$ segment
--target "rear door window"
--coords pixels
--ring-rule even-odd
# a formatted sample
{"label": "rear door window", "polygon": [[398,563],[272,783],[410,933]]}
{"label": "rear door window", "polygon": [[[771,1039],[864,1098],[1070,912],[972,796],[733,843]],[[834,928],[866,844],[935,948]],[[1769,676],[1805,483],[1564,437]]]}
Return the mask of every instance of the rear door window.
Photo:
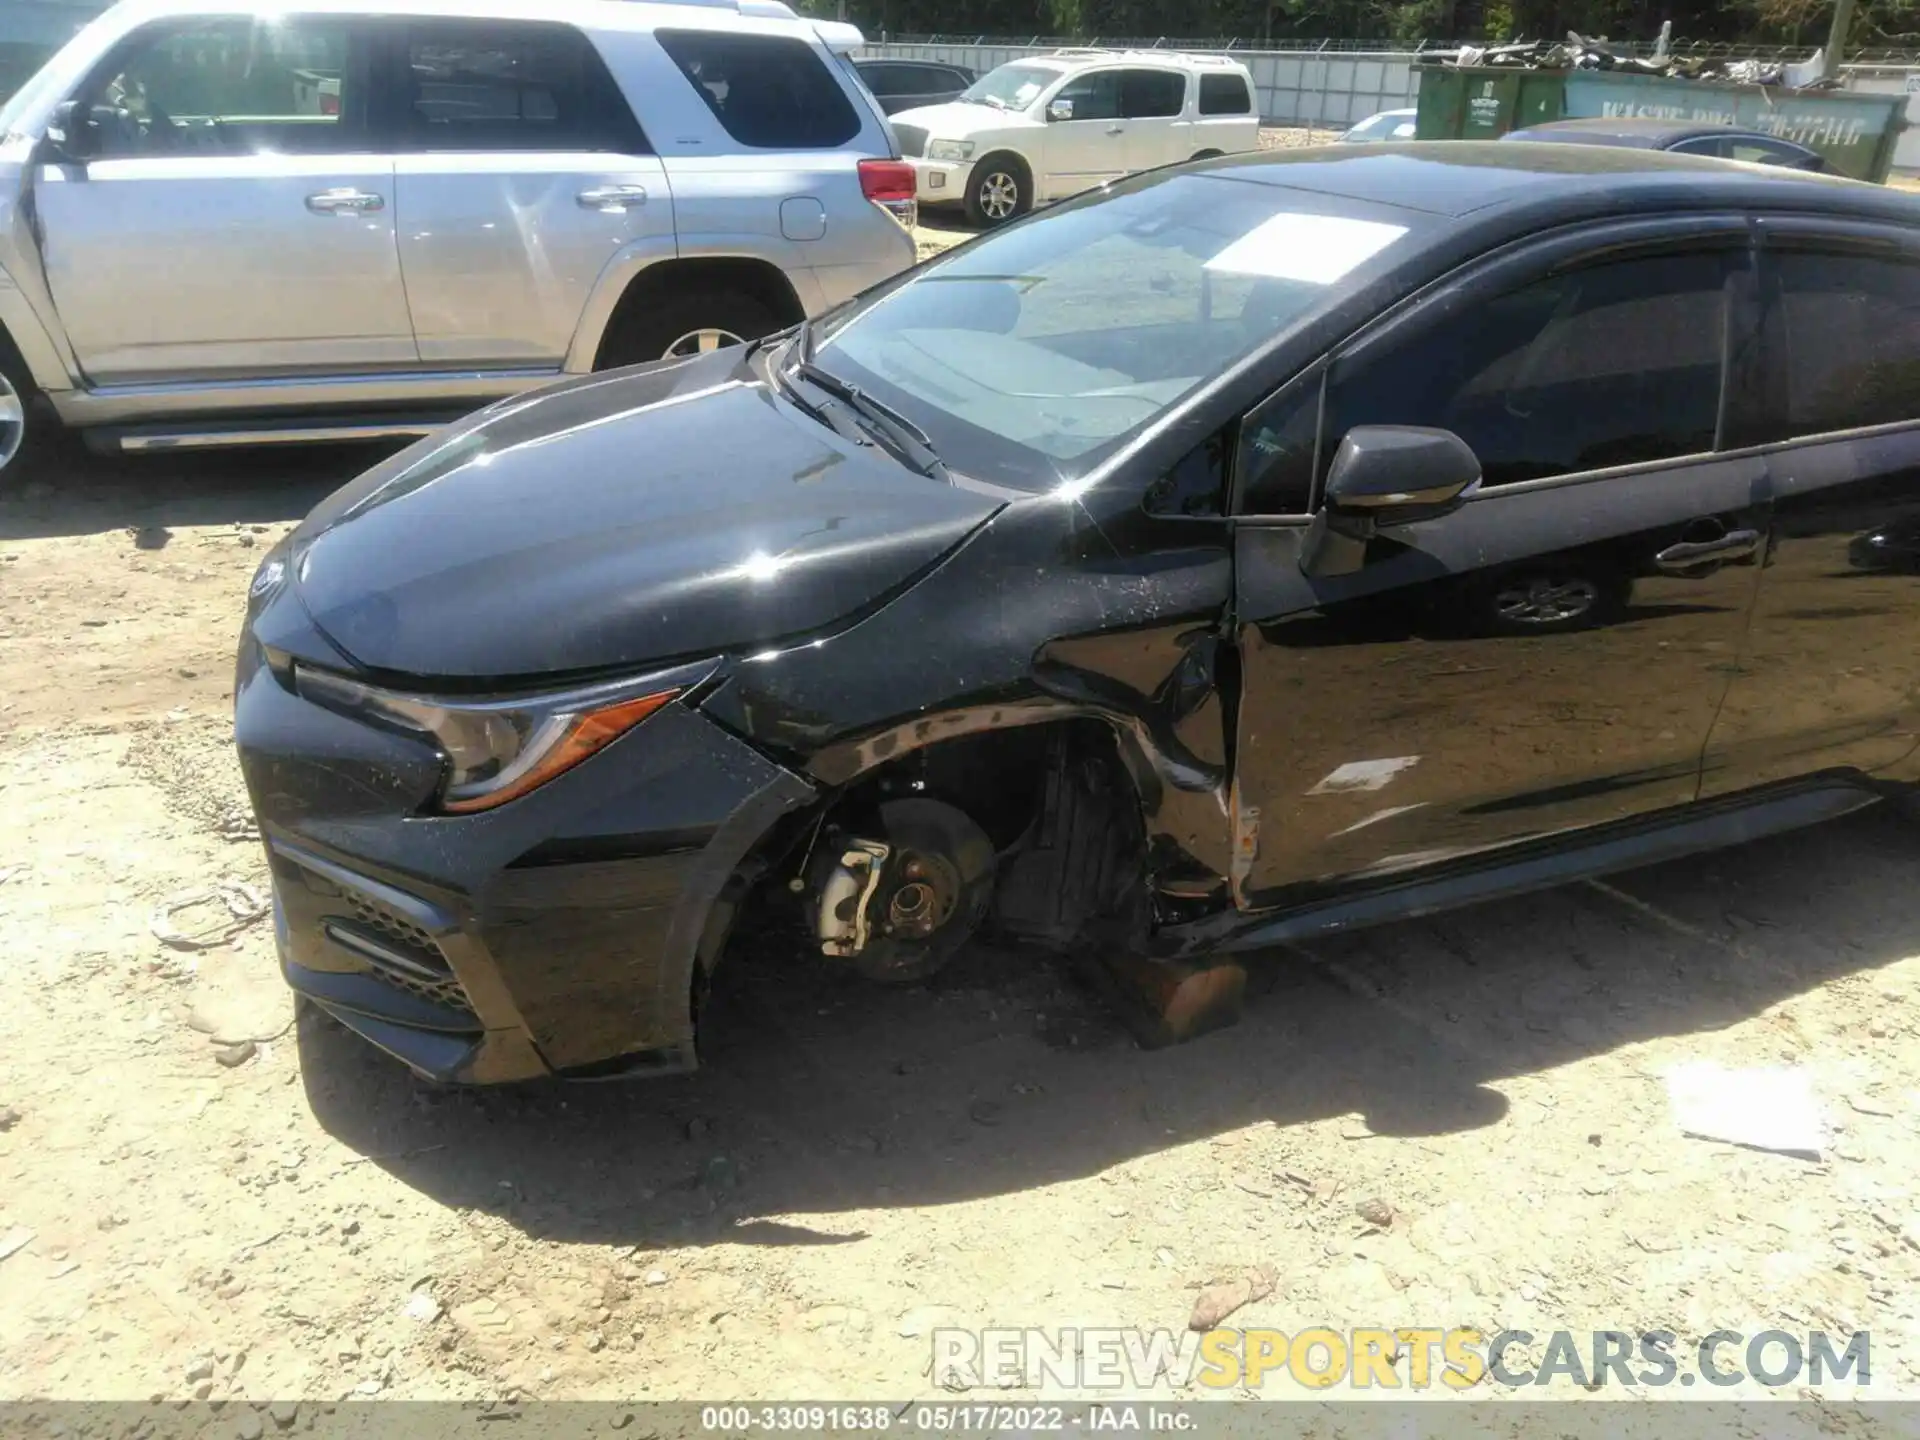
{"label": "rear door window", "polygon": [[1124,118],[1133,119],[1174,117],[1180,114],[1185,104],[1187,77],[1182,73],[1160,70],[1138,69],[1122,72],[1122,105]]}
{"label": "rear door window", "polygon": [[722,32],[661,29],[655,32],[658,41],[733,140],[747,147],[783,150],[830,149],[846,145],[860,135],[861,121],[848,98],[812,46],[798,39]]}
{"label": "rear door window", "polygon": [[1239,115],[1250,114],[1253,108],[1250,91],[1244,77],[1237,74],[1211,74],[1200,77],[1199,112],[1206,116]]}
{"label": "rear door window", "polygon": [[424,151],[603,151],[646,154],[646,143],[630,110],[597,52],[582,33],[567,26],[516,22],[434,20],[409,23],[395,106],[401,148]]}
{"label": "rear door window", "polygon": [[1781,440],[1920,419],[1920,267],[1910,261],[1857,254],[1794,250],[1774,254],[1771,261],[1774,295],[1765,328],[1767,346],[1779,372],[1774,387],[1784,404],[1763,438]]}

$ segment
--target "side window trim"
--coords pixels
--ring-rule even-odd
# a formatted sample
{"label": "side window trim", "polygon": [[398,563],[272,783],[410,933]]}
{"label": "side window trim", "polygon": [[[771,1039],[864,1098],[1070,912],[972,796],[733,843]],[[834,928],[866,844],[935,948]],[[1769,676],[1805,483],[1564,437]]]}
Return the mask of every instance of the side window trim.
{"label": "side window trim", "polygon": [[[1747,290],[1743,306],[1737,286],[1730,295],[1726,331],[1722,337],[1720,406],[1713,454],[1723,449],[1734,358],[1731,348],[1742,324],[1752,330],[1758,323],[1752,288],[1760,245],[1750,217],[1729,212],[1689,217],[1678,226],[1671,218],[1606,222],[1535,236],[1474,260],[1435,280],[1335,344],[1244,411],[1237,423],[1243,433],[1248,421],[1317,369],[1320,387],[1312,486],[1307,514],[1245,512],[1244,445],[1236,444],[1232,464],[1229,515],[1237,522],[1296,524],[1310,517],[1321,503],[1322,462],[1326,457],[1327,391],[1336,368],[1345,363],[1362,363],[1420,335],[1460,306],[1462,289],[1479,298],[1505,293],[1560,270],[1709,246],[1747,254]],[[1690,457],[1675,457],[1668,460],[1569,473],[1504,487],[1498,492],[1582,483],[1596,476],[1673,464]],[[1744,310],[1744,320],[1736,319],[1736,305]]]}

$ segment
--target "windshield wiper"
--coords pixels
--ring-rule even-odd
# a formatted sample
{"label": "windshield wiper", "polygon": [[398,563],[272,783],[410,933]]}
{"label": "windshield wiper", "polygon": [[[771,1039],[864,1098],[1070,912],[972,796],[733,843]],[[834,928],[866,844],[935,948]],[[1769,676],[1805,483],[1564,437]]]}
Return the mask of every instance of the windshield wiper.
{"label": "windshield wiper", "polygon": [[864,419],[871,430],[887,442],[887,447],[908,466],[928,477],[951,483],[947,468],[925,431],[909,419],[850,383],[820,367],[807,356],[810,348],[804,338],[802,354],[793,367],[793,372],[820,390],[832,396]]}

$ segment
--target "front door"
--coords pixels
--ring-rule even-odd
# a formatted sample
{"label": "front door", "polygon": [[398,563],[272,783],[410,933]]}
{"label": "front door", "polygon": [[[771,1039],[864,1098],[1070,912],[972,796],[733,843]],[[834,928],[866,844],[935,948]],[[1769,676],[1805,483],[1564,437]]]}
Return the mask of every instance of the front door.
{"label": "front door", "polygon": [[409,24],[393,75],[400,252],[421,356],[426,362],[558,367],[566,355],[590,292],[613,255],[637,242],[651,242],[662,259],[675,254],[674,205],[661,161],[651,153],[625,100],[585,35],[567,25],[499,20],[423,20]]}
{"label": "front door", "polygon": [[401,368],[417,360],[395,238],[392,159],[369,144],[366,95],[371,44],[361,22],[343,16],[295,16],[270,21],[229,18],[159,23],[142,30],[73,96],[99,117],[97,154],[84,165],[41,165],[34,181],[46,269],[58,311],[84,371],[96,382]]}
{"label": "front door", "polygon": [[1703,785],[1716,795],[1833,769],[1909,777],[1920,729],[1920,251],[1909,232],[1867,227],[1853,233],[1811,222],[1769,221],[1763,223],[1762,282],[1766,383],[1750,418],[1747,439],[1776,445],[1767,456],[1775,499],[1772,536],[1748,643],[1708,751]]}
{"label": "front door", "polygon": [[[1736,222],[1717,240],[1527,275],[1524,259],[1452,291],[1448,302],[1364,337],[1325,372],[1296,383],[1244,424],[1236,536],[1237,608],[1243,682],[1233,814],[1237,902],[1252,910],[1306,899],[1344,875],[1385,876],[1526,839],[1682,805],[1696,797],[1700,757],[1748,620],[1767,519],[1765,460],[1715,457],[1725,352],[1751,320],[1746,245]],[[1354,573],[1317,578],[1303,570],[1304,521],[1334,450],[1348,429],[1365,424],[1435,425],[1464,437],[1483,463],[1483,490],[1452,515],[1382,533]]]}
{"label": "front door", "polygon": [[[1128,167],[1128,128],[1122,112],[1121,70],[1090,71],[1070,79],[1047,103],[1048,125],[1043,139],[1046,173],[1039,181],[1042,199],[1061,199],[1125,175]],[[1053,118],[1061,106],[1072,107],[1067,118]]]}

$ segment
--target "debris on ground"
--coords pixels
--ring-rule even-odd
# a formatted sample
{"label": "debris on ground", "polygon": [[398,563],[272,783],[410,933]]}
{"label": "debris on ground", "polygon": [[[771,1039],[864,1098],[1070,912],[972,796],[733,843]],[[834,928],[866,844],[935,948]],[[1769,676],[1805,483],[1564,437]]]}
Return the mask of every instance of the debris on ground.
{"label": "debris on ground", "polygon": [[1382,1230],[1388,1230],[1393,1226],[1396,1216],[1394,1209],[1384,1201],[1377,1198],[1368,1198],[1358,1203],[1355,1208],[1355,1213],[1368,1224]]}
{"label": "debris on ground", "polygon": [[21,1120],[22,1114],[16,1107],[9,1105],[0,1105],[0,1133],[11,1131]]}
{"label": "debris on ground", "polygon": [[1226,1318],[1247,1305],[1267,1298],[1272,1295],[1277,1285],[1277,1275],[1272,1267],[1263,1265],[1251,1268],[1233,1280],[1211,1282],[1201,1291],[1189,1321],[1189,1329],[1198,1333],[1213,1330]]}
{"label": "debris on ground", "polygon": [[35,1237],[35,1232],[24,1227],[16,1227],[0,1237],[0,1261],[5,1260],[31,1243]]}
{"label": "debris on ground", "polygon": [[1693,1062],[1674,1068],[1667,1076],[1668,1093],[1676,1124],[1685,1135],[1819,1161],[1828,1143],[1806,1071],[1784,1067],[1728,1070],[1713,1062]]}
{"label": "debris on ground", "polygon": [[1545,71],[1560,70],[1608,71],[1687,80],[1713,80],[1797,89],[1822,88],[1838,83],[1824,77],[1824,51],[1817,51],[1805,61],[1790,63],[1710,56],[1675,56],[1667,52],[1665,34],[1650,56],[1636,54],[1636,47],[1569,31],[1564,41],[1530,41],[1494,46],[1464,45],[1450,51],[1427,52],[1420,58],[1423,64],[1470,68],[1510,68]]}
{"label": "debris on ground", "polygon": [[[149,926],[157,939],[168,948],[193,951],[210,949],[225,943],[266,915],[271,906],[256,888],[240,881],[228,879],[215,884],[182,892],[170,898],[154,910]],[[181,913],[206,908],[224,911],[224,915],[190,933],[175,927],[174,918]]]}
{"label": "debris on ground", "polygon": [[215,1052],[215,1059],[222,1067],[232,1069],[243,1065],[255,1055],[257,1047],[253,1041],[247,1040],[239,1043],[222,1047]]}

